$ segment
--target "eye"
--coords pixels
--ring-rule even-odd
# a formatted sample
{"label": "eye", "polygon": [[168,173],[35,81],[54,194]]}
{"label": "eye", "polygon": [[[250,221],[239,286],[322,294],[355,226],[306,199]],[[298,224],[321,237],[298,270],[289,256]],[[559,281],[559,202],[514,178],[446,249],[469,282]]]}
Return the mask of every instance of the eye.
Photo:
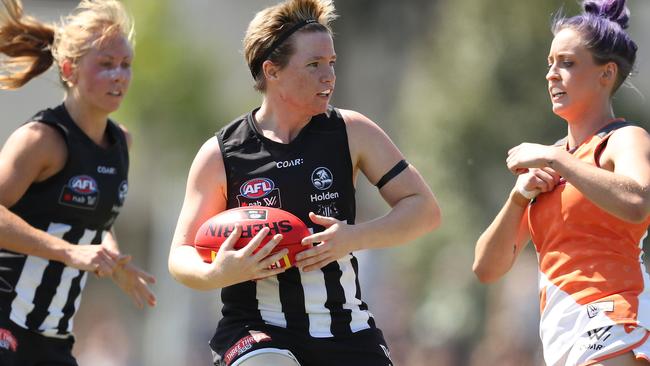
{"label": "eye", "polygon": [[111,68],[113,66],[112,63],[113,62],[107,61],[101,61],[100,64],[101,67],[107,68]]}
{"label": "eye", "polygon": [[121,65],[122,68],[126,69],[130,69],[131,67],[131,63],[129,62],[123,62]]}
{"label": "eye", "polygon": [[566,61],[562,61],[562,66],[567,68],[573,66],[574,63],[572,61],[568,61],[564,60]]}
{"label": "eye", "polygon": [[309,67],[318,67],[318,62],[316,61],[312,62],[311,62],[306,65]]}
{"label": "eye", "polygon": [[334,66],[336,65],[336,61],[334,60],[332,61],[330,61],[329,65],[333,67]]}

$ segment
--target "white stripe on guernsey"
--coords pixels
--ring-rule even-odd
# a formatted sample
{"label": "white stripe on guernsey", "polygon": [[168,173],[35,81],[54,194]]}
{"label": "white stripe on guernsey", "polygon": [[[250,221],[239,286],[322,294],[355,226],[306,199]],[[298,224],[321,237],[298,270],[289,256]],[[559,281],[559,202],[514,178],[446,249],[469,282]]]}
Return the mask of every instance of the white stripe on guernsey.
{"label": "white stripe on guernsey", "polygon": [[351,317],[352,317],[350,326],[353,333],[364,329],[370,328],[368,321],[371,316],[370,311],[363,311],[358,307],[362,304],[361,300],[356,298],[356,282],[355,273],[351,261],[353,257],[349,255],[338,261],[340,267],[342,272],[341,283],[343,286],[346,301],[343,308],[351,310]]}
{"label": "white stripe on guernsey", "polygon": [[27,256],[18,282],[15,289],[16,295],[11,305],[11,310],[10,319],[15,323],[23,328],[27,328],[26,323],[26,316],[35,308],[33,303],[36,289],[41,282],[44,271],[49,262],[41,258],[32,256]]}
{"label": "white stripe on guernsey", "polygon": [[[11,310],[10,319],[15,323],[23,328],[27,328],[26,323],[26,316],[32,311],[34,307],[33,301],[35,296],[36,289],[41,282],[44,271],[50,261],[38,257],[32,256],[27,256],[20,276],[15,288],[16,296],[11,305]],[[51,223],[48,228],[47,232],[52,235],[60,238],[71,229],[70,225],[55,223]]]}
{"label": "white stripe on guernsey", "polygon": [[640,325],[650,330],[650,277],[647,272],[643,259],[644,254],[643,249],[644,240],[648,237],[648,232],[646,232],[640,241],[639,246],[641,250],[639,258],[639,262],[643,280],[643,289],[638,298],[639,301],[637,313],[638,312],[637,318]]}
{"label": "white stripe on guernsey", "polygon": [[[83,290],[85,288],[86,282],[88,277],[87,272],[84,272],[81,279],[80,284],[79,282],[80,290],[79,294],[76,298],[74,304],[74,310],[73,314],[75,314],[79,307],[82,296]],[[84,245],[88,245],[92,243],[92,241],[96,234],[96,231],[85,230],[84,234],[80,240],[78,244]],[[74,321],[74,315],[69,320],[67,329],[65,330],[72,333]],[[102,243],[109,231],[103,231],[101,234]],[[66,271],[71,268],[66,267]],[[81,272],[77,270],[77,274]]]}
{"label": "white stripe on guernsey", "polygon": [[258,306],[261,316],[265,323],[276,326],[286,328],[287,324],[285,316],[281,308],[281,304],[279,292],[279,283],[276,275],[256,282]]}
{"label": "white stripe on guernsey", "polygon": [[309,319],[309,332],[311,336],[320,338],[333,336],[330,329],[331,325],[331,315],[329,310],[324,306],[327,300],[327,289],[325,283],[324,273],[320,270],[306,272],[300,271],[301,281],[304,290],[305,304],[305,309]]}
{"label": "white stripe on guernsey", "polygon": [[[16,286],[16,297],[11,305],[12,311],[10,317],[17,324],[25,328],[27,327],[25,323],[27,315],[35,308],[33,303],[37,287],[40,285],[43,273],[50,261],[34,256],[28,256],[24,266],[19,280]],[[39,327],[44,335],[53,336],[57,336],[59,322],[63,316],[62,310],[66,303],[69,293],[72,281],[75,277],[79,275],[80,271],[70,267],[65,267],[54,297],[48,308],[48,314],[44,321]],[[70,225],[58,223],[51,223],[48,228],[47,232],[52,235],[61,238],[71,229]],[[78,244],[82,245],[86,245],[90,244],[96,235],[96,231],[86,229]],[[75,302],[75,310],[81,297],[79,295]],[[70,321],[68,331],[71,330],[72,321]],[[81,290],[86,282],[82,281]]]}

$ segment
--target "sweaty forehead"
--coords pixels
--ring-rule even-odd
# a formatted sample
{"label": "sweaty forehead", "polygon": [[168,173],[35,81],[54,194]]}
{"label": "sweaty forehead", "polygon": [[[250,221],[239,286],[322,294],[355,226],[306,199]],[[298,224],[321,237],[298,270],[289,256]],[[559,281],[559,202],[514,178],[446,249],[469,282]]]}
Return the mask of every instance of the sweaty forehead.
{"label": "sweaty forehead", "polygon": [[550,52],[551,54],[559,52],[578,52],[584,49],[581,35],[576,31],[570,28],[564,28],[557,33],[554,38],[552,42]]}
{"label": "sweaty forehead", "polygon": [[113,57],[117,58],[128,57],[132,57],[133,53],[132,47],[130,43],[125,37],[121,36],[114,36],[105,40],[97,47],[91,49],[91,53],[92,52],[100,56]]}
{"label": "sweaty forehead", "polygon": [[300,32],[294,35],[293,44],[295,48],[295,53],[300,54],[304,57],[314,58],[323,57],[327,57],[327,58],[335,56],[333,41],[329,33],[325,32]]}

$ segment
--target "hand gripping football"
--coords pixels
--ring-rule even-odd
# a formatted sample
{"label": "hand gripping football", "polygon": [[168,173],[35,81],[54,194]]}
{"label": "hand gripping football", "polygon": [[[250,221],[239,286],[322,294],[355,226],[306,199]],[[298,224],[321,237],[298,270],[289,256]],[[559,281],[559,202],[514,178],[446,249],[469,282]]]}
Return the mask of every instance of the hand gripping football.
{"label": "hand gripping football", "polygon": [[242,234],[234,246],[235,249],[240,249],[246,246],[257,233],[265,227],[271,229],[256,251],[260,249],[265,245],[277,234],[282,234],[283,238],[271,253],[275,253],[285,248],[290,252],[270,267],[275,268],[283,267],[288,268],[295,264],[295,255],[308,247],[301,245],[301,240],[311,234],[304,222],[294,215],[286,211],[277,208],[258,206],[249,206],[226,210],[205,221],[196,233],[194,245],[199,254],[205,262],[212,262],[221,245],[233,232],[236,224],[240,224],[242,228]]}

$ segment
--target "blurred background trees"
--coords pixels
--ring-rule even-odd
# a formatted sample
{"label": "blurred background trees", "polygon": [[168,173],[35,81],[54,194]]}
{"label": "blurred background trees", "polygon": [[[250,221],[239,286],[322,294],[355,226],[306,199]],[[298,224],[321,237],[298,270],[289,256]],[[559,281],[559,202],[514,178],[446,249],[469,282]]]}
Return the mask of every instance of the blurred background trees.
{"label": "blurred background trees", "polygon": [[[535,252],[527,247],[510,274],[496,284],[483,286],[470,273],[475,240],[497,212],[515,180],[504,166],[507,149],[523,141],[551,143],[565,135],[565,123],[551,113],[546,88],[546,58],[552,37],[549,27],[554,12],[562,6],[570,16],[579,11],[575,0],[530,1],[418,0],[335,0],[340,17],[334,24],[338,63],[334,106],[361,111],[383,127],[430,184],[443,210],[443,227],[411,245],[361,254],[361,275],[366,298],[387,338],[396,366],[542,365],[537,332],[538,310]],[[166,264],[169,245],[184,192],[185,177],[192,159],[201,144],[222,126],[258,105],[261,99],[255,91],[241,52],[241,39],[254,13],[276,0],[225,0],[157,1],[124,0],[136,20],[137,40],[133,82],[124,106],[114,117],[134,133],[129,197],[116,229],[123,251],[134,254],[136,262],[157,275],[158,307],[140,312],[110,282],[94,280],[89,283],[76,325],[78,355],[81,365],[208,365],[211,357],[207,345],[219,315],[218,292],[198,293],[184,288],[169,277]],[[646,55],[650,47],[650,3],[642,0],[628,0],[632,15],[630,32],[639,45],[638,74],[631,79],[638,91],[623,87],[616,99],[616,113],[644,125],[650,118],[645,99],[650,92],[650,67]],[[0,92],[0,107],[3,117],[0,133],[1,140],[42,106],[58,104],[62,94],[53,71],[17,92]],[[359,222],[384,213],[388,208],[363,177],[358,183]],[[23,0],[27,12],[47,20],[55,20],[78,4],[72,0]]]}

